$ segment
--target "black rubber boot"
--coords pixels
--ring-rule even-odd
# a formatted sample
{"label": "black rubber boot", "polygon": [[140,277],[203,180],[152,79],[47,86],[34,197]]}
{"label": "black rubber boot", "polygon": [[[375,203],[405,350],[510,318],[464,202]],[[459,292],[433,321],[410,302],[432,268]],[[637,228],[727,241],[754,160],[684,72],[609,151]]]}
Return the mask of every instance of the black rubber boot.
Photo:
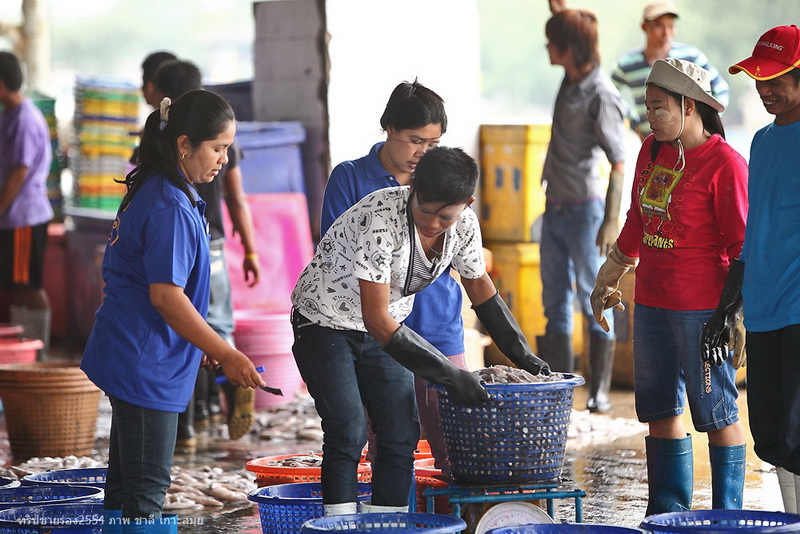
{"label": "black rubber boot", "polygon": [[185,411],[179,415],[178,420],[177,436],[175,448],[176,452],[187,453],[192,453],[196,451],[197,443],[196,434],[194,428],[194,394]]}
{"label": "black rubber boot", "polygon": [[206,375],[208,385],[207,406],[210,420],[212,424],[219,424],[222,419],[222,411],[220,397],[220,387],[215,380],[215,374],[211,372],[207,372]]}
{"label": "black rubber boot", "polygon": [[589,395],[587,401],[587,408],[594,413],[608,412],[611,408],[609,393],[612,375],[615,340],[592,334],[589,341]]}
{"label": "black rubber boot", "polygon": [[574,357],[572,343],[572,336],[569,334],[548,334],[541,336],[537,336],[537,347],[540,357],[548,363],[552,372],[573,373],[574,367]]}
{"label": "black rubber boot", "polygon": [[208,424],[209,417],[208,400],[208,370],[199,367],[195,384],[194,395],[194,424],[204,426]]}

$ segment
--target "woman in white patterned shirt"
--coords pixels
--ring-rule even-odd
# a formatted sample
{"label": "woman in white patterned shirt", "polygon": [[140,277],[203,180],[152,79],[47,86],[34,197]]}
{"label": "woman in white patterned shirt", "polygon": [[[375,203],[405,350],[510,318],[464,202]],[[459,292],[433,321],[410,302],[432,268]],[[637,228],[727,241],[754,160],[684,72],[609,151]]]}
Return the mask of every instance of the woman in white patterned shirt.
{"label": "woman in white patterned shirt", "polygon": [[535,356],[485,270],[478,218],[470,208],[479,172],[475,161],[459,148],[436,147],[421,157],[410,186],[381,189],[369,194],[342,214],[325,233],[312,260],[302,273],[292,294],[295,359],[323,422],[322,492],[326,515],[356,513],[357,468],[368,434],[362,406],[366,407],[377,442],[377,456],[372,465],[372,501],[361,508],[368,512],[406,511],[412,478],[414,453],[420,434],[412,373],[445,387],[453,400],[465,404],[478,404],[489,400],[476,375],[458,368],[423,338],[402,323],[412,309],[414,295],[452,267],[457,271],[479,318],[505,354],[515,363],[533,373],[550,372],[546,364]]}

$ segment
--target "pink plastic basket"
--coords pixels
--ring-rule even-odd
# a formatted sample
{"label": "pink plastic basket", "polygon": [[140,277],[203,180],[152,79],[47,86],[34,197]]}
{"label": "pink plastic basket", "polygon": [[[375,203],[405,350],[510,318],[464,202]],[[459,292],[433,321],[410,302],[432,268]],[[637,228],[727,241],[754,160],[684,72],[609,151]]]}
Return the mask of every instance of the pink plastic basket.
{"label": "pink plastic basket", "polygon": [[41,340],[35,339],[26,339],[4,338],[0,337],[0,364],[25,363],[31,363],[36,361],[37,351],[43,348],[44,344]]}

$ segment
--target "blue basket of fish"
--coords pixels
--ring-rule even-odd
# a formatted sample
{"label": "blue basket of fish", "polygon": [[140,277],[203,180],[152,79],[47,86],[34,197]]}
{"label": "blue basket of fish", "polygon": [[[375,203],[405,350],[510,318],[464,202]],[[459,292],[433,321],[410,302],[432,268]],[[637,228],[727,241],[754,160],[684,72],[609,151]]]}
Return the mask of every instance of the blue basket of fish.
{"label": "blue basket of fish", "polygon": [[69,504],[52,504],[29,506],[22,506],[0,510],[0,534],[102,534],[103,516],[103,503],[71,503]]}
{"label": "blue basket of fish", "polygon": [[[442,429],[454,479],[462,483],[492,484],[549,483],[558,481],[561,475],[575,387],[586,383],[582,376],[563,373],[555,373],[532,378],[542,381],[526,383],[484,383],[491,400],[483,405],[467,406],[453,401],[443,387],[435,386],[439,391],[439,412]],[[478,371],[482,376],[493,367]]]}
{"label": "blue basket of fish", "polygon": [[23,485],[47,485],[56,484],[73,485],[92,486],[104,489],[108,467],[99,467],[97,468],[87,468],[55,470],[46,471],[27,475],[23,477],[22,481]]}
{"label": "blue basket of fish", "polygon": [[728,534],[735,533],[772,534],[795,532],[800,532],[800,515],[780,512],[749,510],[716,510],[696,510],[664,513],[647,516],[639,526],[643,530],[654,533],[673,534]]}
{"label": "blue basket of fish", "polygon": [[13,507],[46,504],[77,502],[102,503],[104,495],[103,489],[89,486],[77,486],[58,484],[40,485],[20,486],[9,488],[0,488],[0,510]]}
{"label": "blue basket of fish", "polygon": [[375,533],[380,532],[396,534],[424,533],[433,534],[447,534],[460,532],[466,528],[466,522],[460,518],[449,515],[418,513],[364,513],[356,514],[323,517],[307,521],[302,526],[300,532],[304,534],[318,532],[341,531],[347,531],[351,533]]}
{"label": "blue basket of fish", "polygon": [[[297,534],[305,521],[324,516],[322,493],[322,486],[320,482],[302,482],[268,486],[251,491],[248,496],[249,500],[258,504],[259,514],[264,534]],[[358,483],[358,501],[368,501],[371,497],[371,483]]]}

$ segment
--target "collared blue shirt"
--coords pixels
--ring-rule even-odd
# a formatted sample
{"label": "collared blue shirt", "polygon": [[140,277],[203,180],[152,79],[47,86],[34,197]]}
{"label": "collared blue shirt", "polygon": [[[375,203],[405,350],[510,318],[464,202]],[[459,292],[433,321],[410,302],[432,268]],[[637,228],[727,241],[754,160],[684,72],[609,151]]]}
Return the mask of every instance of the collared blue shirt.
{"label": "collared blue shirt", "polygon": [[111,396],[141,407],[165,411],[184,412],[191,397],[202,352],[176,333],[166,322],[150,301],[149,288],[152,283],[170,283],[183,288],[184,292],[202,317],[207,315],[210,271],[208,230],[204,215],[205,203],[190,187],[196,201],[195,207],[184,192],[161,174],[153,174],[141,185],[128,206],[118,213],[113,225],[103,259],[102,274],[105,283],[103,301],[95,316],[95,321],[84,351],[81,367],[97,386]]}

